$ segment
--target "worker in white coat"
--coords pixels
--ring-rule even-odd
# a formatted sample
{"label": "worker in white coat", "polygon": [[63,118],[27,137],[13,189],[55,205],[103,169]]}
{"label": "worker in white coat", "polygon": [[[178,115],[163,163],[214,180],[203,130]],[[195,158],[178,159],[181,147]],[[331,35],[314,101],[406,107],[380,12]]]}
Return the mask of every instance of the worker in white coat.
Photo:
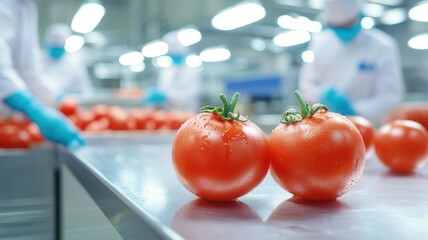
{"label": "worker in white coat", "polygon": [[362,115],[377,125],[381,123],[394,106],[402,100],[404,93],[404,85],[398,47],[396,41],[385,33],[377,29],[362,29],[361,24],[361,10],[362,0],[326,0],[323,12],[330,26],[314,37],[309,46],[309,50],[314,52],[314,61],[303,65],[298,85],[302,94],[312,103],[319,102],[326,104],[331,111],[338,112],[344,115]]}
{"label": "worker in white coat", "polygon": [[52,24],[47,29],[45,35],[45,53],[43,57],[43,65],[42,69],[43,75],[43,79],[55,93],[57,95],[57,99],[68,94],[88,94],[92,92],[92,84],[87,70],[81,59],[80,59],[75,55],[67,53],[65,49],[66,40],[71,35],[71,31],[68,25],[62,24]]}
{"label": "worker in white coat", "polygon": [[55,142],[71,147],[82,145],[83,142],[74,126],[62,115],[54,109],[46,106],[40,99],[53,99],[54,95],[43,83],[40,77],[40,48],[38,44],[37,17],[37,11],[35,3],[31,0],[2,0],[0,10],[0,103],[2,108],[5,105],[11,109],[24,113],[30,120],[37,124],[46,139]]}
{"label": "worker in white coat", "polygon": [[200,69],[188,66],[185,61],[188,54],[188,48],[182,45],[178,40],[176,31],[172,31],[164,35],[163,39],[168,45],[168,51],[167,55],[171,58],[172,62],[171,67],[162,68],[159,70],[156,90],[148,91],[145,100],[146,103],[157,101],[165,100],[169,109],[177,110],[190,111],[196,112],[201,107],[199,103],[201,79]]}

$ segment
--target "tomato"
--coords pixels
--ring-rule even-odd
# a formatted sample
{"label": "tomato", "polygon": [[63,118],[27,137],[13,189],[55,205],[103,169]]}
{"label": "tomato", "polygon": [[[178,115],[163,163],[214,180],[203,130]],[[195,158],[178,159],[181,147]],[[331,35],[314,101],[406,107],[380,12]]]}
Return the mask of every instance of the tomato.
{"label": "tomato", "polygon": [[179,129],[174,140],[172,150],[172,158],[178,179],[189,191],[203,199],[218,201],[226,201],[238,198],[255,188],[266,176],[270,164],[269,157],[269,148],[266,136],[260,128],[249,120],[244,122],[240,121],[240,117],[232,114],[239,96],[237,92],[233,97],[230,105],[225,99],[225,95],[221,96],[225,109],[210,107],[202,108],[208,112],[201,113],[187,120]]}
{"label": "tomato", "polygon": [[91,108],[92,113],[94,114],[94,118],[95,120],[99,120],[106,117],[108,113],[108,106],[107,106],[103,104],[97,104]]}
{"label": "tomato", "polygon": [[391,113],[388,119],[388,123],[389,122],[396,120],[411,120],[419,123],[425,127],[427,130],[428,128],[428,105],[426,104],[408,104],[406,105],[402,105],[395,108]]}
{"label": "tomato", "polygon": [[6,125],[0,126],[0,148],[29,148],[31,144],[31,139],[29,134],[26,130],[21,127],[14,125],[8,124],[10,125]]}
{"label": "tomato", "polygon": [[415,168],[423,166],[427,161],[428,145],[428,132],[422,125],[416,122],[408,120],[396,120],[389,123],[385,124],[376,132],[374,141],[375,151],[380,161],[392,171],[402,173],[407,173],[413,171]]}
{"label": "tomato", "polygon": [[96,120],[88,124],[84,130],[84,131],[89,132],[100,132],[108,130],[109,122],[107,118],[102,118],[98,120]]}
{"label": "tomato", "polygon": [[359,116],[347,116],[347,118],[353,122],[353,123],[357,128],[363,139],[366,151],[370,150],[373,144],[374,137],[375,131],[374,127],[371,122],[366,119],[366,118]]}
{"label": "tomato", "polygon": [[269,143],[272,155],[271,161],[271,173],[275,181],[286,190],[298,197],[308,200],[334,200],[350,190],[359,179],[362,174],[365,163],[365,149],[363,140],[358,130],[352,122],[342,115],[328,111],[323,105],[317,104],[311,107],[302,97],[298,91],[296,91],[302,110],[302,114],[293,109],[286,111],[281,122],[271,133],[269,137]]}
{"label": "tomato", "polygon": [[109,129],[114,130],[127,130],[131,127],[129,127],[128,114],[123,108],[116,106],[114,106],[109,109],[107,116],[108,119],[110,124],[109,125]]}
{"label": "tomato", "polygon": [[80,111],[82,112],[78,112],[77,116],[79,123],[78,123],[81,128],[81,129],[85,129],[93,120],[94,122],[94,114],[90,111]]}
{"label": "tomato", "polygon": [[33,123],[31,123],[25,127],[30,137],[32,143],[39,143],[44,141],[44,139],[37,125]]}
{"label": "tomato", "polygon": [[58,107],[59,111],[63,113],[64,115],[68,116],[72,115],[77,114],[79,106],[78,100],[72,97],[66,97],[68,98],[64,98],[60,103]]}

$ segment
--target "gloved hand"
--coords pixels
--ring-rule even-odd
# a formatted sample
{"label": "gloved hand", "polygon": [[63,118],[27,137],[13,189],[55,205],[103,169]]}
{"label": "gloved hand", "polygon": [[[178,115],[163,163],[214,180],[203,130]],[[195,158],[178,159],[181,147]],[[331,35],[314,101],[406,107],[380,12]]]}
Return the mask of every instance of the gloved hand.
{"label": "gloved hand", "polygon": [[4,99],[4,103],[13,109],[23,112],[26,116],[38,126],[42,134],[46,139],[63,145],[69,148],[73,148],[84,145],[84,142],[75,127],[60,113],[54,109],[43,106],[27,92],[21,91],[23,92],[17,92]]}
{"label": "gloved hand", "polygon": [[336,89],[331,88],[326,90],[322,95],[321,93],[321,103],[326,105],[329,109],[330,111],[339,113],[343,115],[355,115],[357,114],[352,105],[346,97],[335,90]]}
{"label": "gloved hand", "polygon": [[145,104],[153,104],[165,102],[167,99],[167,97],[164,92],[156,88],[150,88],[148,89],[147,89],[144,95],[143,102]]}

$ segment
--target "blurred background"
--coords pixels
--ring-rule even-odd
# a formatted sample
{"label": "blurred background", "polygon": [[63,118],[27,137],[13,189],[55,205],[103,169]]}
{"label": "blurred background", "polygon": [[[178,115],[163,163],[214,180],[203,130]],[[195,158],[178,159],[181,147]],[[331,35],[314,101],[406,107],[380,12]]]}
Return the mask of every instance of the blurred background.
{"label": "blurred background", "polygon": [[[73,35],[67,43],[66,50],[80,56],[89,71],[92,83],[95,88],[95,98],[108,95],[118,89],[138,88],[143,89],[156,85],[157,75],[160,69],[171,66],[171,60],[160,47],[158,52],[141,51],[144,47],[162,40],[162,36],[169,31],[194,29],[183,33],[183,38],[190,51],[186,61],[187,65],[200,69],[202,77],[202,104],[216,101],[219,92],[231,93],[240,88],[243,102],[249,105],[249,112],[281,111],[292,97],[290,93],[295,89],[301,64],[305,61],[309,62],[313,60],[313,54],[306,50],[310,36],[298,34],[290,37],[285,41],[275,37],[287,31],[294,35],[296,29],[314,34],[326,26],[320,12],[323,0],[264,0],[256,2],[262,6],[259,20],[245,26],[233,29],[229,26],[213,25],[212,20],[219,12],[244,2],[236,0],[218,0],[214,1],[202,0],[115,0],[93,1],[69,0],[37,0],[39,11],[39,30],[42,42],[47,27],[53,23],[65,23],[71,25],[77,12],[90,3],[99,5],[86,10],[94,30],[89,26],[72,25]],[[399,42],[407,91],[405,100],[419,100],[425,98],[428,90],[428,74],[426,66],[428,55],[428,35],[428,17],[408,14],[412,8],[424,2],[415,0],[370,0],[364,5],[363,28],[378,28],[393,36]],[[204,50],[221,49],[224,50],[214,58]],[[234,17],[245,16],[245,13],[237,13]],[[252,13],[247,20],[253,16],[257,17],[257,13]],[[131,51],[135,54],[123,56]]]}

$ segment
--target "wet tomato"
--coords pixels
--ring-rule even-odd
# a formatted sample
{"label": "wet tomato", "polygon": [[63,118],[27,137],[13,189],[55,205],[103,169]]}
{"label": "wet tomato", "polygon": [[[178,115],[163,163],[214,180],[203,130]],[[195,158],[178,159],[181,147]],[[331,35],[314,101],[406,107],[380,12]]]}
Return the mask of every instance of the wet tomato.
{"label": "wet tomato", "polygon": [[375,151],[381,162],[394,172],[403,173],[407,173],[412,171],[416,168],[425,164],[427,160],[428,146],[428,132],[422,125],[414,121],[406,120],[396,120],[389,123],[385,124],[376,132],[374,141]]}
{"label": "wet tomato", "polygon": [[334,200],[350,190],[359,179],[362,174],[365,163],[365,149],[362,137],[352,122],[342,115],[328,111],[325,106],[318,104],[311,106],[305,101],[298,91],[295,91],[303,112],[300,113],[293,109],[287,110],[284,114],[280,124],[272,131],[269,137],[269,143],[272,156],[271,161],[271,173],[276,182],[285,189],[296,196],[308,200]]}
{"label": "wet tomato", "polygon": [[186,121],[179,129],[174,140],[172,152],[173,163],[179,180],[189,191],[203,199],[218,201],[226,201],[238,198],[255,188],[266,176],[270,164],[269,157],[269,148],[266,136],[260,128],[249,120],[244,121],[233,113],[239,94],[234,94],[230,105],[224,95],[219,95],[224,105],[224,109],[217,107],[207,107],[203,108],[204,113],[200,113]]}
{"label": "wet tomato", "polygon": [[363,117],[359,116],[347,116],[348,119],[352,121],[359,131],[363,139],[366,151],[370,150],[373,144],[375,131],[374,127],[370,121]]}

